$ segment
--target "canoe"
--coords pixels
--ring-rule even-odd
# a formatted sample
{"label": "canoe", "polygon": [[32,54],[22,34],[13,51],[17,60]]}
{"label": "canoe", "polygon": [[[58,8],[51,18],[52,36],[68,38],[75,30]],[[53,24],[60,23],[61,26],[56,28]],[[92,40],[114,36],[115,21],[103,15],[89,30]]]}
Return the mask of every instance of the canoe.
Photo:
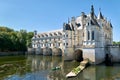
{"label": "canoe", "polygon": [[60,67],[56,67],[52,68],[52,70],[58,70],[62,68]]}

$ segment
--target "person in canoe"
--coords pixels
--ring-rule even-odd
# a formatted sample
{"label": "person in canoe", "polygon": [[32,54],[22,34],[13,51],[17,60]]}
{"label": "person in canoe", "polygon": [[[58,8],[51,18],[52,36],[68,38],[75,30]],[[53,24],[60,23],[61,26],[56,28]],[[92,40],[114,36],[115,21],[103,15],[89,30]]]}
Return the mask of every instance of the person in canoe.
{"label": "person in canoe", "polygon": [[58,70],[62,68],[59,66],[52,68],[52,70]]}

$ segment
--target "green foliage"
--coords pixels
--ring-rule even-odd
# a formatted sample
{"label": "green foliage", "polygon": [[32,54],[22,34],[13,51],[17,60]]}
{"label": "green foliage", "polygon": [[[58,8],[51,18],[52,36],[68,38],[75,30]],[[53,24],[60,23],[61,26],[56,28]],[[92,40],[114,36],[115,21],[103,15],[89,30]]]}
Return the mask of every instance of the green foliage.
{"label": "green foliage", "polygon": [[12,29],[5,27],[0,27],[0,51],[26,51],[28,46],[29,48],[31,45],[31,39],[33,36],[33,32],[28,32],[28,34],[26,30],[15,31]]}
{"label": "green foliage", "polygon": [[34,35],[33,32],[28,32],[27,35],[26,39],[27,41],[26,46],[28,47],[32,47],[31,39],[33,36]]}
{"label": "green foliage", "polygon": [[7,27],[1,26],[0,27],[0,32],[13,32],[14,30]]}
{"label": "green foliage", "polygon": [[78,74],[81,70],[79,66],[78,67],[73,69],[72,72],[76,74]]}
{"label": "green foliage", "polygon": [[31,68],[29,63],[28,62],[26,66],[26,57],[24,56],[7,56],[5,57],[0,57],[0,80],[4,80],[5,76],[7,78],[9,76],[15,74],[19,74],[21,76],[25,74],[27,73],[25,72],[30,72],[31,71],[30,67]]}
{"label": "green foliage", "polygon": [[17,62],[15,61],[25,60],[26,59],[25,56],[21,55],[19,56],[10,56],[0,57],[0,65],[3,64],[11,62]]}
{"label": "green foliage", "polygon": [[120,45],[120,41],[118,42],[113,41],[113,45]]}

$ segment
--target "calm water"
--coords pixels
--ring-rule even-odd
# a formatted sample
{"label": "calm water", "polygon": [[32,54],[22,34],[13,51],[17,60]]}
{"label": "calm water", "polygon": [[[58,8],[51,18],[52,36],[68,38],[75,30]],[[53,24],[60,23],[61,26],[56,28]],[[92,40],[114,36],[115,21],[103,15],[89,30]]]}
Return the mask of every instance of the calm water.
{"label": "calm water", "polygon": [[[68,62],[64,61],[62,57],[58,57],[42,56],[16,56],[12,57],[4,57],[4,60],[3,57],[0,57],[0,80],[120,80],[120,64],[114,64],[114,66],[110,66],[108,67],[104,66],[104,64],[99,65],[95,66],[90,66],[88,67],[76,77],[72,78],[65,78],[66,74],[70,72],[73,68],[78,66],[79,64],[79,63],[74,61],[70,62]],[[50,69],[57,66],[61,66],[61,69],[59,70],[53,71]],[[12,59],[14,60],[9,60]]]}

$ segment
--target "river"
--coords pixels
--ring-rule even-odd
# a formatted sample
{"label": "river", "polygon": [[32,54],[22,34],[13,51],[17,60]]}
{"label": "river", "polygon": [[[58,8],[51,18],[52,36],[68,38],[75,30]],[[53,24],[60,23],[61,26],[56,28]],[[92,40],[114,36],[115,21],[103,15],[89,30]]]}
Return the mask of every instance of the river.
{"label": "river", "polygon": [[[79,62],[73,61],[64,61],[64,59],[63,57],[47,56],[42,56],[38,55],[34,56],[30,55],[28,56],[8,56],[0,57],[0,80],[120,80],[120,64],[118,63],[116,63],[112,66],[105,66],[104,64],[96,65],[92,65],[88,67],[79,74],[78,75],[77,77],[69,78],[67,78],[65,77],[67,73],[69,73],[71,70],[79,65]],[[53,70],[51,69],[57,66],[61,66],[61,69],[55,70]]]}

